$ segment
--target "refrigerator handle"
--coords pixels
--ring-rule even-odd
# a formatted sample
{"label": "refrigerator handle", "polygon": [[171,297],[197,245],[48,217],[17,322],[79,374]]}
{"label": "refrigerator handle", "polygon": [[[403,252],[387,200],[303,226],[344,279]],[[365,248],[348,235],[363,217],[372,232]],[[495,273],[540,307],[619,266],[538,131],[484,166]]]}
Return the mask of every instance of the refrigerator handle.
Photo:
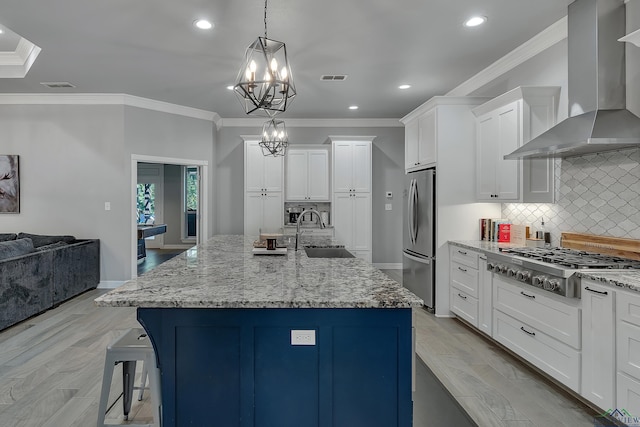
{"label": "refrigerator handle", "polygon": [[418,222],[419,214],[418,210],[419,206],[419,197],[418,190],[417,179],[414,179],[413,205],[413,236],[414,246],[417,242],[418,232]]}
{"label": "refrigerator handle", "polygon": [[409,259],[420,263],[427,264],[431,264],[432,259],[430,258],[420,258],[409,254],[405,252],[403,252],[403,256]]}
{"label": "refrigerator handle", "polygon": [[411,244],[415,244],[413,236],[413,198],[414,180],[411,178],[409,192],[407,199],[407,226]]}

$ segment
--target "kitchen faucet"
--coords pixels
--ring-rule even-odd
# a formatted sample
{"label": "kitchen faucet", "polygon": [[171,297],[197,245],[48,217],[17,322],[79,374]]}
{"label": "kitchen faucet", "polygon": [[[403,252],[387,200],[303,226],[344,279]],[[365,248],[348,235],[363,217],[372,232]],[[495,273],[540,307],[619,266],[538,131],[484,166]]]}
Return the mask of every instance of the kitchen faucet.
{"label": "kitchen faucet", "polygon": [[306,210],[302,212],[299,216],[297,220],[296,227],[296,235],[295,250],[297,253],[300,231],[300,224],[305,214],[309,213],[313,216],[314,213],[317,216],[318,220],[317,220],[320,225],[320,228],[324,229],[326,225],[322,222],[320,214],[317,210],[311,209],[310,210]]}

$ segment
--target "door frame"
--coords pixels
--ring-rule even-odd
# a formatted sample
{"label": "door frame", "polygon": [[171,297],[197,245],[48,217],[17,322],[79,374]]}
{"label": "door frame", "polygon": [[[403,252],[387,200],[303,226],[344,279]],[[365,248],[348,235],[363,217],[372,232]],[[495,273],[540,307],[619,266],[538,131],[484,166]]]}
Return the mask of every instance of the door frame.
{"label": "door frame", "polygon": [[130,233],[131,239],[130,243],[131,277],[132,279],[137,277],[137,260],[135,256],[137,252],[137,227],[135,214],[136,210],[137,184],[138,162],[148,163],[169,164],[184,166],[196,166],[200,169],[199,206],[199,212],[197,222],[197,244],[204,243],[208,237],[208,161],[188,159],[163,157],[135,154],[131,154],[131,161],[130,210],[132,216],[130,221],[131,227]]}

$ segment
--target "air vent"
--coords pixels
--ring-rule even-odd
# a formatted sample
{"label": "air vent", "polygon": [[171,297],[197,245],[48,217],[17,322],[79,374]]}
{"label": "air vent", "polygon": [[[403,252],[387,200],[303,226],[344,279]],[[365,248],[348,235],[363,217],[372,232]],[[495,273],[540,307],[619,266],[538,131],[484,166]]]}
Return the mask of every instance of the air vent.
{"label": "air vent", "polygon": [[323,81],[342,81],[346,80],[347,76],[348,75],[323,75],[319,78]]}
{"label": "air vent", "polygon": [[53,89],[58,88],[73,88],[76,87],[68,82],[41,82],[40,84]]}

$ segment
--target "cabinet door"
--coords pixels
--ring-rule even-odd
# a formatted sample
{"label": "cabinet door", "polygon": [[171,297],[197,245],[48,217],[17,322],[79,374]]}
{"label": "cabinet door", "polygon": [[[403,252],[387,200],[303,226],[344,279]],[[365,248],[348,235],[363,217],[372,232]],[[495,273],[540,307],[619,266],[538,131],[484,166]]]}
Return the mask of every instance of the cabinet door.
{"label": "cabinet door", "polygon": [[479,265],[479,314],[478,318],[479,322],[479,329],[491,337],[492,331],[492,273],[487,270],[487,262],[486,258],[479,258]]}
{"label": "cabinet door", "polygon": [[264,166],[264,188],[268,191],[282,191],[283,177],[283,157],[279,156],[275,157],[271,156],[263,156]]}
{"label": "cabinet door", "polygon": [[310,200],[324,201],[330,199],[329,188],[329,154],[327,150],[309,150],[307,154],[308,169],[307,180],[307,195]]}
{"label": "cabinet door", "polygon": [[357,193],[352,196],[353,210],[353,238],[352,249],[356,251],[362,251],[371,250],[371,237],[372,233],[371,214],[371,194],[367,193]]}
{"label": "cabinet door", "polygon": [[496,145],[498,137],[498,128],[495,116],[488,114],[479,118],[477,122],[476,165],[476,196],[478,200],[495,201],[496,189],[496,174],[497,160]]}
{"label": "cabinet door", "polygon": [[266,187],[264,182],[265,168],[264,156],[257,142],[251,142],[246,144],[245,157],[245,191],[254,191],[258,192],[265,191]]}
{"label": "cabinet door", "polygon": [[354,231],[353,229],[354,207],[352,194],[346,193],[336,193],[334,196],[334,202],[332,208],[332,220],[335,232],[335,238],[341,243],[345,245],[346,249],[353,249],[353,237]]}
{"label": "cabinet door", "polygon": [[615,402],[614,389],[615,372],[614,353],[615,345],[614,336],[614,295],[612,290],[598,285],[593,282],[583,280],[581,292],[582,312],[582,380],[581,395],[601,408],[613,408]]}
{"label": "cabinet door", "polygon": [[286,198],[288,200],[292,200],[297,201],[306,199],[308,191],[307,186],[307,152],[303,150],[289,150],[287,154]]}
{"label": "cabinet door", "polygon": [[350,192],[353,188],[352,184],[353,168],[353,150],[350,142],[336,142],[333,146],[333,166],[334,170],[333,174],[334,178],[334,192]]}
{"label": "cabinet door", "polygon": [[515,151],[521,144],[520,101],[516,101],[499,109],[496,117],[498,124],[498,155],[496,172],[497,176],[498,199],[501,201],[508,200],[519,200],[520,172],[520,160],[504,160],[503,156]]}
{"label": "cabinet door", "polygon": [[279,232],[283,225],[284,218],[282,194],[281,192],[268,192],[263,197],[263,207],[262,230],[268,232]]}
{"label": "cabinet door", "polygon": [[262,225],[263,213],[263,193],[257,192],[246,193],[245,197],[244,234],[246,235],[258,237]]}
{"label": "cabinet door", "polygon": [[436,162],[437,121],[437,109],[432,109],[421,116],[419,120],[419,157],[419,162],[421,167],[428,167],[435,166]]}
{"label": "cabinet door", "polygon": [[367,142],[353,142],[352,179],[352,188],[356,192],[371,192],[371,143]]}
{"label": "cabinet door", "polygon": [[419,158],[419,121],[420,120],[416,119],[406,124],[405,125],[405,170],[411,169],[418,166]]}

